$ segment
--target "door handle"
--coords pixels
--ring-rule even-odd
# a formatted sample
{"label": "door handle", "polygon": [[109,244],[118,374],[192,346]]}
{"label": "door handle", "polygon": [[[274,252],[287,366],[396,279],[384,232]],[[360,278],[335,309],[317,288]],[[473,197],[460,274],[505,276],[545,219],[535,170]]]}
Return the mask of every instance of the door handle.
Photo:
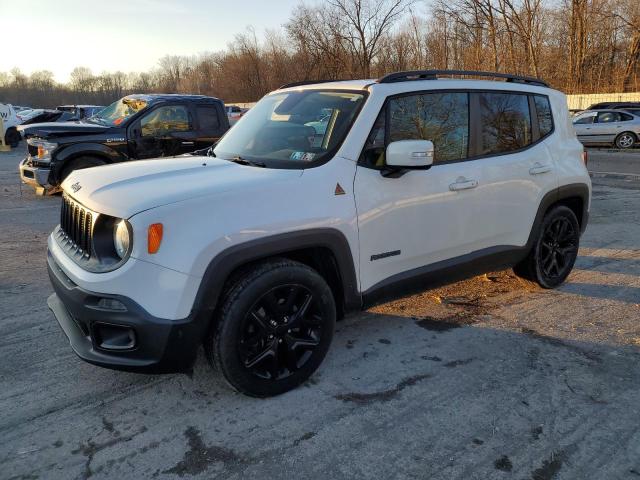
{"label": "door handle", "polygon": [[479,185],[477,180],[468,180],[463,178],[459,178],[456,182],[449,185],[449,189],[452,191],[457,191],[475,188]]}
{"label": "door handle", "polygon": [[182,145],[193,145],[196,143],[193,141],[181,141]]}
{"label": "door handle", "polygon": [[551,171],[552,167],[549,165],[543,165],[539,163],[536,163],[529,171],[530,175],[535,175],[547,173]]}

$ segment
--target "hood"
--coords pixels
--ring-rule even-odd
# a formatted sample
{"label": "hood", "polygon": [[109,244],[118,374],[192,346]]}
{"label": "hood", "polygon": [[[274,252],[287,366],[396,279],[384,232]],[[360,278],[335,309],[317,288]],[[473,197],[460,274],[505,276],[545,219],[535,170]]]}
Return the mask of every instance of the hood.
{"label": "hood", "polygon": [[86,134],[98,134],[109,130],[111,127],[85,122],[77,121],[70,121],[68,122],[57,122],[37,123],[23,126],[22,130],[25,136],[34,136],[44,138],[55,138],[67,136],[74,136]]}
{"label": "hood", "polygon": [[299,177],[303,171],[299,170],[272,169],[241,165],[228,161],[207,157],[182,156],[128,162],[79,170],[69,175],[62,185],[63,191],[93,211],[121,218],[128,218],[142,211],[192,198],[234,190],[246,192],[256,185],[269,184]]}

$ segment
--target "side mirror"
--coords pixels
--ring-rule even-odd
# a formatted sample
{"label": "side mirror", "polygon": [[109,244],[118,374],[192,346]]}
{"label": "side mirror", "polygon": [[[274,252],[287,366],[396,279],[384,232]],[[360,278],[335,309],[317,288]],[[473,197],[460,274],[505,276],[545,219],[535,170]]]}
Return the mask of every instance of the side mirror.
{"label": "side mirror", "polygon": [[433,164],[434,152],[434,146],[432,142],[427,140],[402,140],[390,143],[386,149],[386,165],[395,169],[411,169],[428,168]]}

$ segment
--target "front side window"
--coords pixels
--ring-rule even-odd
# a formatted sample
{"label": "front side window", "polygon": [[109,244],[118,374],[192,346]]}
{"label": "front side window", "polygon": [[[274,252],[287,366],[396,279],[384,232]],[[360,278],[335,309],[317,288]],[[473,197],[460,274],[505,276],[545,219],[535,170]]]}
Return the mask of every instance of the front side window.
{"label": "front side window", "polygon": [[182,106],[163,106],[152,111],[141,119],[141,131],[143,137],[149,137],[158,136],[174,132],[188,131],[190,128],[189,116],[186,107]]}
{"label": "front side window", "polygon": [[527,95],[523,94],[499,93],[487,93],[479,93],[481,125],[482,130],[480,155],[486,155],[504,153],[519,150],[532,143],[531,121]]}
{"label": "front side window", "polygon": [[573,120],[573,124],[579,124],[577,125],[587,124],[593,124],[597,114],[594,112],[588,112],[586,113],[580,114]]}
{"label": "front side window", "polygon": [[552,131],[553,127],[553,122],[550,104],[548,97],[540,95],[535,95],[533,96],[536,109],[536,113],[540,137],[544,137]]}
{"label": "front side window", "polygon": [[231,129],[215,147],[214,154],[218,157],[229,159],[239,158],[264,163],[267,167],[271,165],[296,168],[325,158],[338,147],[346,136],[365,98],[365,92],[322,90],[307,90],[275,93],[265,97],[243,116],[241,127]]}
{"label": "front side window", "polygon": [[431,140],[434,145],[434,163],[439,163],[464,159],[468,156],[469,116],[468,93],[428,93],[424,94],[405,96],[392,99],[389,103],[389,142],[401,140]]}

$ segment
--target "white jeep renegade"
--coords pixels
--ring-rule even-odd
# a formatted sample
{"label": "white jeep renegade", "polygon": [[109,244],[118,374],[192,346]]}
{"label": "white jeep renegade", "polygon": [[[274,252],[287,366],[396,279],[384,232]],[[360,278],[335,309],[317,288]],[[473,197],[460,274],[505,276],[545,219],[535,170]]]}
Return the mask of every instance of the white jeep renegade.
{"label": "white jeep renegade", "polygon": [[[390,74],[378,80],[289,84],[263,98],[205,155],[131,162],[76,171],[64,182],[61,221],[48,240],[48,266],[55,293],[48,302],[75,351],[83,360],[107,367],[142,371],[179,371],[191,365],[202,342],[207,356],[235,389],[253,396],[270,396],[298,386],[318,368],[329,348],[336,319],[346,312],[431,286],[498,268],[513,267],[517,274],[550,289],[562,283],[571,271],[588,217],[591,187],[580,144],[571,125],[565,96],[537,79],[492,73],[449,71],[421,71]],[[486,77],[492,80],[442,78],[451,76]]]}

